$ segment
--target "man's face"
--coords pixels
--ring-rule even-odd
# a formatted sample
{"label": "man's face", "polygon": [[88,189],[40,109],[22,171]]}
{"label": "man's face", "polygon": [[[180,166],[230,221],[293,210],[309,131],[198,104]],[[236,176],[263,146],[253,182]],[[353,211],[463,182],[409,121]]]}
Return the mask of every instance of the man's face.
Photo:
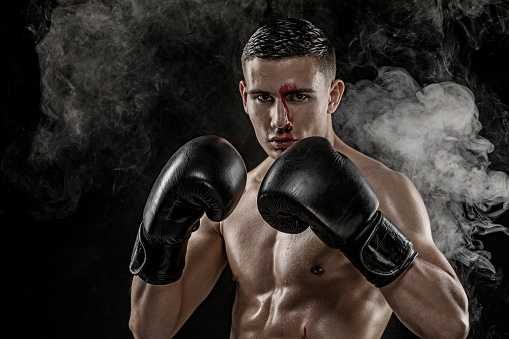
{"label": "man's face", "polygon": [[315,58],[289,58],[277,60],[269,60],[254,58],[245,64],[245,81],[241,81],[239,87],[243,100],[245,111],[249,116],[259,142],[268,155],[275,159],[287,148],[297,141],[310,136],[322,136],[331,140],[333,132],[331,121],[331,115],[336,109],[343,92],[344,84],[339,80],[330,83],[319,69]]}

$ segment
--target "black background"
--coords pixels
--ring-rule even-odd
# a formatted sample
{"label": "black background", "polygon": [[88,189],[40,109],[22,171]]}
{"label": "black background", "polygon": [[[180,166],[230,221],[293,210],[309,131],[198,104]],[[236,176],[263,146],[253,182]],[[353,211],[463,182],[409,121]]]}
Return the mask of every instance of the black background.
{"label": "black background", "polygon": [[[182,144],[194,136],[211,133],[226,137],[234,144],[245,159],[248,169],[253,168],[264,156],[255,139],[237,93],[238,69],[231,75],[225,75],[229,68],[211,67],[198,74],[208,79],[202,87],[212,91],[213,95],[195,100],[192,92],[177,102],[162,100],[158,107],[176,105],[182,107],[179,114],[167,116],[155,114],[154,122],[150,124],[151,150],[147,165],[134,174],[129,174],[119,189],[112,189],[118,179],[107,160],[94,176],[94,185],[84,185],[78,205],[71,213],[57,214],[58,206],[47,213],[44,202],[32,194],[38,184],[33,177],[40,175],[51,178],[45,183],[57,183],[62,170],[57,163],[36,171],[31,170],[26,161],[38,125],[47,118],[40,109],[41,92],[39,62],[35,47],[48,30],[51,10],[56,4],[50,1],[25,1],[8,1],[2,12],[1,108],[2,112],[1,128],[2,176],[0,215],[3,279],[2,298],[7,316],[3,317],[3,338],[29,338],[43,336],[54,338],[131,338],[128,323],[130,307],[129,293],[131,278],[128,268],[132,246],[146,197],[156,176],[169,156]],[[473,324],[470,338],[509,338],[509,280],[506,276],[509,271],[509,237],[499,233],[478,236],[492,255],[492,264],[504,273],[502,280],[495,282],[473,274],[472,281],[477,299],[482,308],[481,321]],[[456,35],[466,65],[475,79],[475,86],[483,86],[498,96],[502,103],[509,104],[509,44],[507,34],[496,31],[476,49],[465,52],[466,40],[460,33]],[[179,334],[178,338],[227,338],[229,333],[230,313],[234,290],[231,274],[227,268],[209,298],[198,309]],[[250,25],[232,52],[234,59],[238,57],[243,38],[252,33],[251,29],[275,17],[290,15],[269,1],[260,18],[251,18]],[[187,65],[198,65],[214,53],[215,40],[200,54],[185,53],[172,61],[191,58]],[[411,334],[393,318],[383,338],[412,338]],[[488,122],[482,132],[488,137],[503,126],[504,120],[492,120],[488,112],[482,112],[481,121]],[[506,171],[508,167],[504,142],[500,140],[493,166]],[[332,13],[337,10],[333,1],[309,4],[299,9],[300,16],[314,18],[310,8],[327,5]],[[375,76],[368,67],[354,70],[346,74],[346,82]],[[206,104],[211,106],[210,112],[217,112],[217,106],[225,107],[220,117],[209,112],[204,118],[186,118],[181,114],[204,114]],[[329,34],[356,21],[351,17],[350,22],[333,25],[314,22]],[[36,35],[26,27],[39,23],[41,29]],[[509,226],[509,216],[503,215],[496,221]],[[395,59],[380,57],[380,63],[399,63]],[[246,13],[259,13],[247,6]]]}

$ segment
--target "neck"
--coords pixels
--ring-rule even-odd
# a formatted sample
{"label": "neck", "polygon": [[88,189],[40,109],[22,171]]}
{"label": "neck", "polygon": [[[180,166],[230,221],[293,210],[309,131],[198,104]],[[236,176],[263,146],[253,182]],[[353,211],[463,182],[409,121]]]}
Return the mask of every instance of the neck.
{"label": "neck", "polygon": [[346,149],[350,147],[345,143],[335,134],[334,133],[334,137],[332,142],[331,142],[335,149],[341,152],[341,151]]}
{"label": "neck", "polygon": [[337,150],[345,148],[347,146],[337,135],[334,130],[332,126],[332,116],[330,113],[328,116],[328,128],[326,133],[324,136],[334,147]]}

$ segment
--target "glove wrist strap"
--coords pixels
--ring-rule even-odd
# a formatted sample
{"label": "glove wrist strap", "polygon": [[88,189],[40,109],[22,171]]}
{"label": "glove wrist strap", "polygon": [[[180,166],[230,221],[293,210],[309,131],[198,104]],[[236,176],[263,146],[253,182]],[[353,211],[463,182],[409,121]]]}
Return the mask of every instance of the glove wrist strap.
{"label": "glove wrist strap", "polygon": [[404,272],[414,260],[417,255],[413,248],[412,242],[389,220],[379,211],[375,215],[372,222],[342,251],[357,269],[373,284],[377,287],[382,287],[387,285],[392,282]]}
{"label": "glove wrist strap", "polygon": [[180,279],[185,263],[185,257],[187,249],[187,241],[178,244],[166,245],[162,242],[157,240],[146,233],[142,223],[139,228],[134,247],[129,268],[132,275],[138,275],[141,279],[150,284],[159,285],[169,284]]}

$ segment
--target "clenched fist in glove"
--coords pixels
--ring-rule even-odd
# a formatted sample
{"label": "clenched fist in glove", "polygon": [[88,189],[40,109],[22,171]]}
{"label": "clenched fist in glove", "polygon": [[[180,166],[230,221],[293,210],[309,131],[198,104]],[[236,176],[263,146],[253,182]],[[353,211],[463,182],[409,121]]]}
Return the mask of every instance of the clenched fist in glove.
{"label": "clenched fist in glove", "polygon": [[168,284],[178,280],[181,276],[185,263],[187,244],[192,232],[199,228],[199,220],[205,212],[210,220],[218,222],[224,220],[234,209],[243,193],[247,177],[245,165],[240,155],[228,141],[216,136],[202,136],[190,141],[180,148],[168,161],[154,184],[144,209],[143,218],[136,240],[131,260],[130,271],[146,282],[152,284]]}
{"label": "clenched fist in glove", "polygon": [[341,250],[357,269],[372,283],[379,288],[395,280],[413,261],[417,254],[414,250],[411,242],[378,210],[379,200],[363,174],[347,157],[335,150],[327,139],[320,137],[309,137],[298,142],[289,148],[276,160],[267,173],[261,185],[258,196],[258,208],[263,218],[278,231],[290,233],[300,233],[308,227],[328,246]]}

